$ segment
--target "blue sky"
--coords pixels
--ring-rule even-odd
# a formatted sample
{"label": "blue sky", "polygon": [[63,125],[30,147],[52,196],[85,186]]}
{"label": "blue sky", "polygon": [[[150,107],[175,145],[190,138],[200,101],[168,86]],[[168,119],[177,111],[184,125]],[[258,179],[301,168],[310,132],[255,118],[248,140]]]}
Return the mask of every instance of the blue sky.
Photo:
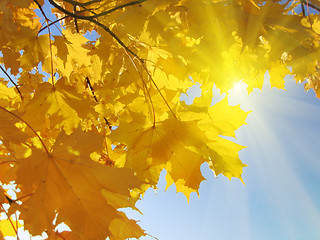
{"label": "blue sky", "polygon": [[[190,240],[198,239],[203,240],[210,240],[215,239],[224,240],[235,239],[239,240],[300,239],[320,239],[320,156],[319,152],[320,142],[319,138],[320,130],[320,100],[316,98],[313,91],[305,92],[302,84],[296,85],[291,78],[286,78],[286,91],[271,88],[267,82],[264,86],[263,91],[256,89],[249,96],[243,91],[238,92],[239,97],[230,97],[230,104],[241,102],[241,107],[245,110],[252,110],[247,119],[248,125],[242,126],[237,132],[235,141],[248,147],[240,152],[240,159],[249,166],[244,169],[243,177],[245,186],[237,178],[230,181],[220,174],[216,179],[206,165],[201,168],[207,180],[202,183],[200,189],[200,198],[193,194],[188,205],[186,198],[180,193],[176,194],[176,189],[172,185],[166,192],[164,176],[160,181],[157,192],[150,188],[137,206],[142,211],[143,215],[133,213],[129,215],[140,220],[140,225],[151,235],[156,237],[160,240],[175,240],[179,239]],[[147,235],[142,240],[155,239]]]}

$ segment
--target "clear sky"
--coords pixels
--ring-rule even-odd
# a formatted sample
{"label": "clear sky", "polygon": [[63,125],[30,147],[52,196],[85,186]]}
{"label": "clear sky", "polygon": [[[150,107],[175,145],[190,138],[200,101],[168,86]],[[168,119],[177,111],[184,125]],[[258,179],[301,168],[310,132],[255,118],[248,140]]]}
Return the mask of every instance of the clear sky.
{"label": "clear sky", "polygon": [[[207,180],[202,183],[200,189],[200,199],[196,194],[191,196],[189,205],[181,193],[176,194],[176,189],[172,186],[165,192],[165,181],[163,175],[158,186],[157,194],[154,190],[149,189],[142,200],[137,205],[144,215],[129,214],[140,220],[140,225],[151,235],[156,237],[160,240],[192,240],[196,239],[203,240],[236,240],[320,239],[320,156],[319,152],[320,144],[320,100],[316,98],[313,90],[305,92],[302,84],[297,85],[289,77],[286,82],[286,91],[272,88],[266,83],[262,92],[256,89],[248,97],[244,92],[240,92],[240,97],[228,99],[233,105],[240,101],[243,110],[252,110],[247,119],[248,125],[242,126],[237,132],[235,141],[248,147],[240,152],[240,159],[249,166],[244,169],[243,177],[245,186],[237,178],[230,181],[220,174],[216,179],[206,165],[202,169]],[[142,240],[155,239],[147,235]]]}

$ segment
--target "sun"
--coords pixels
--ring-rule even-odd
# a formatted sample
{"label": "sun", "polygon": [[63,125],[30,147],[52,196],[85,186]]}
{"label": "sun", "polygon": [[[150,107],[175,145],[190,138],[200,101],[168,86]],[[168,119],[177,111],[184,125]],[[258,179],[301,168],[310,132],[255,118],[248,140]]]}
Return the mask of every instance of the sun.
{"label": "sun", "polygon": [[248,89],[247,91],[248,86],[246,83],[241,80],[237,82],[236,82],[233,88],[228,91],[229,104],[234,105],[240,104],[246,102],[248,98]]}
{"label": "sun", "polygon": [[247,92],[247,88],[248,86],[247,84],[243,82],[243,80],[238,81],[240,82],[235,83],[233,88],[230,90],[230,94],[241,94]]}

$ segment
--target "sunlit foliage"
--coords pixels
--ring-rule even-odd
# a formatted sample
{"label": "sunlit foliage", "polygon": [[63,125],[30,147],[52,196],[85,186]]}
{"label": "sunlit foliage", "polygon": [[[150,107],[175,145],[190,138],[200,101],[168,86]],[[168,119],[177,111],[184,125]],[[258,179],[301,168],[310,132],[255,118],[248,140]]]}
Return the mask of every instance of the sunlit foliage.
{"label": "sunlit foliage", "polygon": [[[288,74],[294,75],[296,81],[306,81],[306,89],[313,88],[319,97],[319,45],[320,21],[318,12],[318,1],[236,0],[58,0],[0,0],[0,49],[1,53],[0,104],[0,180],[3,186],[0,190],[1,212],[7,216],[0,224],[1,235],[8,236],[17,234],[16,216],[33,237],[45,233],[49,239],[124,239],[132,237],[138,238],[146,234],[134,220],[130,220],[119,209],[127,207],[135,209],[135,203],[149,187],[156,187],[161,170],[166,169],[167,186],[173,185],[189,199],[191,192],[198,192],[199,186],[204,179],[200,171],[200,166],[207,162],[215,175],[222,174],[230,179],[235,177],[240,179],[244,165],[237,154],[243,147],[225,138],[235,136],[235,130],[244,124],[248,113],[241,110],[239,106],[229,106],[226,98],[211,107],[213,85],[226,94],[240,80],[248,85],[249,93],[254,88],[262,88],[265,73],[269,71],[271,87],[284,88],[284,77]],[[202,94],[190,105],[185,104],[179,97],[196,83],[201,85]],[[55,227],[62,222],[70,227],[71,232],[58,232]],[[88,33],[96,34],[96,37],[87,37]]]}

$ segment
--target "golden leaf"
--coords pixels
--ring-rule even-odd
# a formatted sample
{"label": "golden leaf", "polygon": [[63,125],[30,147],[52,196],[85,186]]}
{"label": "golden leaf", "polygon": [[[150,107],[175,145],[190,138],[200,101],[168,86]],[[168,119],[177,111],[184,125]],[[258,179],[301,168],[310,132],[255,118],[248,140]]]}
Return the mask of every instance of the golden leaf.
{"label": "golden leaf", "polygon": [[[17,176],[16,182],[21,190],[20,196],[30,196],[23,200],[23,204],[17,208],[21,213],[20,218],[24,220],[25,224],[25,228],[35,235],[40,234],[45,230],[53,230],[54,226],[52,223],[58,212],[58,221],[63,221],[76,233],[83,239],[102,239],[113,234],[107,229],[114,219],[121,222],[127,222],[126,216],[116,210],[117,208],[124,207],[133,207],[132,203],[130,199],[130,190],[134,187],[139,187],[140,183],[131,170],[123,168],[121,169],[107,167],[90,160],[89,155],[94,150],[98,150],[102,147],[103,137],[90,132],[86,133],[78,130],[68,136],[64,134],[58,136],[57,140],[50,153],[32,148],[32,153],[29,157],[17,160],[16,166],[14,167]],[[132,228],[127,233],[128,236],[140,234],[143,234],[140,228],[132,221]],[[114,204],[114,197],[123,199],[121,204]],[[102,194],[102,191],[106,191],[110,194]]]}
{"label": "golden leaf", "polygon": [[64,79],[59,79],[54,86],[47,82],[40,84],[34,96],[27,106],[23,118],[28,122],[34,126],[36,130],[40,130],[43,128],[46,118],[50,118],[52,126],[61,127],[68,133],[70,133],[79,126],[80,120],[88,115],[90,111],[93,111],[93,104],[89,101],[83,101],[84,96],[79,93],[71,86],[66,84]]}

